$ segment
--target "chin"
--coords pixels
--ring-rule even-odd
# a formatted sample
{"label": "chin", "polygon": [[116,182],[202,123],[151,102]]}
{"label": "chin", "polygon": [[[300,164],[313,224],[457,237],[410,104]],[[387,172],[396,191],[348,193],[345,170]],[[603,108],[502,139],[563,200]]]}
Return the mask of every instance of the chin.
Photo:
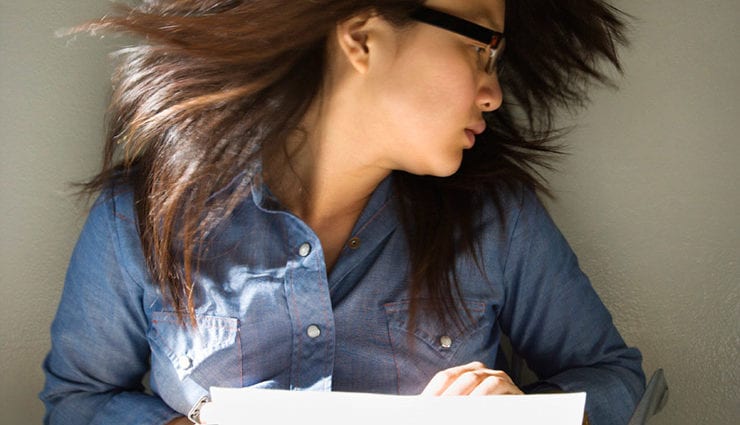
{"label": "chin", "polygon": [[436,173],[432,175],[442,178],[447,177],[449,177],[453,175],[459,170],[459,166],[455,168],[448,171]]}
{"label": "chin", "polygon": [[463,151],[461,150],[455,154],[449,154],[429,159],[419,158],[413,163],[408,163],[400,169],[414,175],[439,177],[442,178],[451,176],[457,172],[461,166],[463,157]]}
{"label": "chin", "polygon": [[446,164],[437,164],[437,166],[423,174],[442,178],[447,177],[454,175],[460,168],[462,159],[461,155],[459,160],[455,162],[450,162]]}

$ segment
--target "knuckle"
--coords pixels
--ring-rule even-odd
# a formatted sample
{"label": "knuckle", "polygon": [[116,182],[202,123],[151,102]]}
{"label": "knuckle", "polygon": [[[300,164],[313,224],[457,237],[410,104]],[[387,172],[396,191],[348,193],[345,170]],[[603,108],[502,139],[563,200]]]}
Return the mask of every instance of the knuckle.
{"label": "knuckle", "polygon": [[436,373],[434,378],[437,379],[443,379],[447,380],[452,378],[457,375],[456,374],[453,370],[448,369],[440,371],[441,372]]}
{"label": "knuckle", "polygon": [[471,380],[478,380],[480,374],[476,371],[466,371],[460,375],[460,379]]}
{"label": "knuckle", "polygon": [[496,386],[506,382],[505,380],[498,376],[492,375],[488,375],[484,380],[485,383],[489,385]]}
{"label": "knuckle", "polygon": [[483,380],[489,375],[486,370],[482,370],[480,369],[478,370],[472,371],[471,373],[475,374],[476,377],[478,377],[478,379]]}

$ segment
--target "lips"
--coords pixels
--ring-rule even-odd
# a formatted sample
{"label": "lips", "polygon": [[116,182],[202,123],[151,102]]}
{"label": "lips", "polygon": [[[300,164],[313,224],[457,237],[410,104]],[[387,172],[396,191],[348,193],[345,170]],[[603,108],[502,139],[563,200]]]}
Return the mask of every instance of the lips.
{"label": "lips", "polygon": [[467,129],[465,131],[469,143],[465,145],[464,149],[468,149],[472,148],[475,143],[475,137],[476,135],[473,130]]}
{"label": "lips", "polygon": [[486,125],[485,121],[482,121],[478,122],[472,126],[469,127],[465,130],[469,130],[472,132],[476,135],[481,134],[486,129]]}
{"label": "lips", "polygon": [[468,139],[469,143],[465,148],[472,148],[475,142],[475,136],[482,133],[486,127],[486,123],[482,121],[472,126],[465,129],[465,133]]}

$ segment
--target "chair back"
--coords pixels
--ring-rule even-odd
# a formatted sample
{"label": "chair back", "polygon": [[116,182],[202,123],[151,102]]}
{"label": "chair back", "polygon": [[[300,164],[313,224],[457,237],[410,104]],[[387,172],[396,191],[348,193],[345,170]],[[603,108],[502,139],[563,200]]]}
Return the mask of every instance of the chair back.
{"label": "chair back", "polygon": [[640,400],[633,413],[628,425],[643,425],[647,424],[651,417],[661,411],[667,402],[668,398],[668,388],[663,369],[659,369],[654,372]]}

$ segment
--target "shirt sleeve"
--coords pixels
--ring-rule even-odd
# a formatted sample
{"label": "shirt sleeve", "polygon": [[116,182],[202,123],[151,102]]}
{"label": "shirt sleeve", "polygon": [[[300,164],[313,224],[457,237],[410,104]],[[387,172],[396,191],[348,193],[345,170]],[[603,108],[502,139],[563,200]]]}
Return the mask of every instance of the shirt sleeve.
{"label": "shirt sleeve", "polygon": [[180,415],[169,407],[158,397],[144,392],[142,378],[148,370],[150,351],[146,336],[147,322],[143,307],[143,288],[131,279],[117,254],[116,220],[133,220],[115,212],[116,197],[104,192],[91,210],[71,258],[59,307],[51,328],[51,349],[44,362],[45,386],[40,396],[46,407],[45,424],[164,424]]}
{"label": "shirt sleeve", "polygon": [[500,317],[502,329],[510,338],[514,350],[527,361],[528,366],[535,372],[541,381],[539,385],[545,388],[555,386],[567,392],[585,391],[587,395],[586,409],[591,425],[626,425],[643,389],[645,380],[641,365],[642,358],[638,349],[627,347],[612,321],[612,317],[592,287],[588,278],[581,270],[574,253],[533,192],[524,190],[518,216],[513,218],[511,240],[505,266],[506,299]]}

